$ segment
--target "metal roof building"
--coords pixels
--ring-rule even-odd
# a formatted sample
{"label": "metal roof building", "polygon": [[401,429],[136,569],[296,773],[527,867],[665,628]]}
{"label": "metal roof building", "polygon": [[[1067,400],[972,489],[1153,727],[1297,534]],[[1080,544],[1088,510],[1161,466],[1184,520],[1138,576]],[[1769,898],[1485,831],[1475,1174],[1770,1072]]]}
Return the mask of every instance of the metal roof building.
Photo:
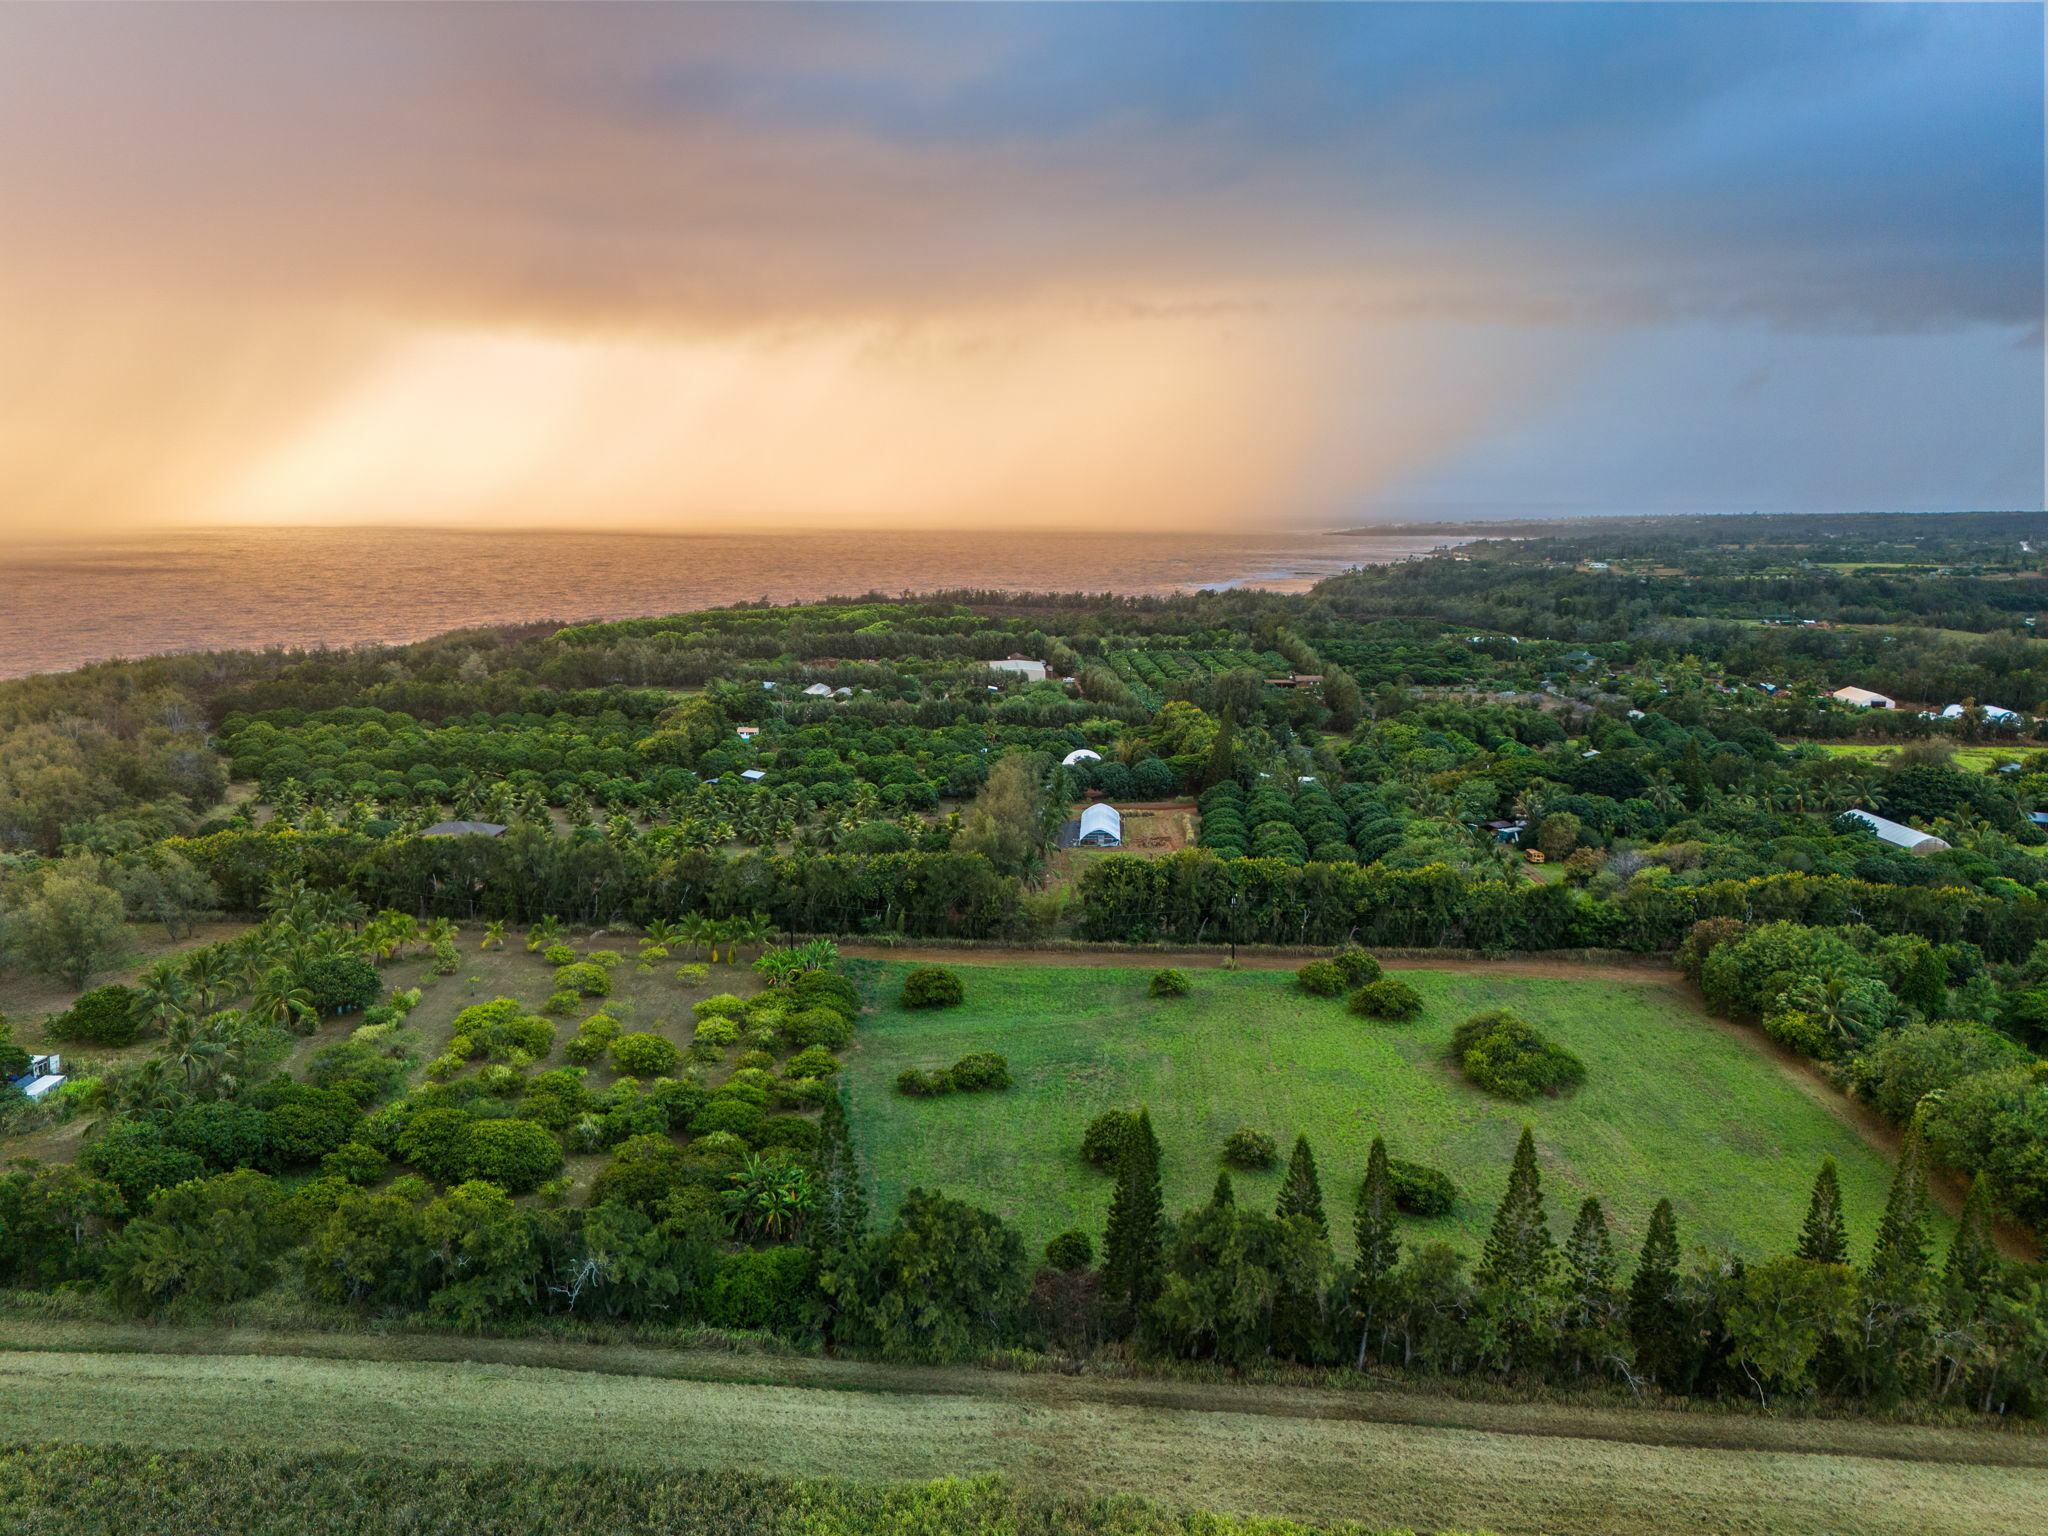
{"label": "metal roof building", "polygon": [[505,825],[476,821],[445,821],[426,828],[420,835],[429,837],[478,835],[488,837],[501,836],[507,829]]}
{"label": "metal roof building", "polygon": [[1088,805],[1081,813],[1078,845],[1122,847],[1120,813],[1112,806],[1102,803]]}

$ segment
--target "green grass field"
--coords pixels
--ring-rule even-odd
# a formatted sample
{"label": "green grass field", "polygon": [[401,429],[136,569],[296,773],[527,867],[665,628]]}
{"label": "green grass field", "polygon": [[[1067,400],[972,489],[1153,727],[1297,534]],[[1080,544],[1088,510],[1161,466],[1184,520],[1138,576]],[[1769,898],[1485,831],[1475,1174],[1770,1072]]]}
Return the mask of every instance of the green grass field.
{"label": "green grass field", "polygon": [[[42,1347],[0,1351],[0,1445],[53,1441],[123,1450],[0,1454],[0,1532],[58,1536],[253,1536],[313,1531],[378,1536],[467,1530],[509,1536],[712,1536],[1240,1536],[1236,1525],[1164,1515],[1156,1506],[1418,1530],[1494,1530],[1509,1536],[1997,1536],[2032,1528],[2048,1488],[2040,1440],[2023,1435],[1875,1423],[1480,1402],[1417,1394],[905,1368],[512,1341],[325,1336],[300,1341],[156,1331],[125,1349],[93,1351],[12,1326]],[[1015,1487],[934,1500],[904,1482],[994,1474]],[[746,1477],[852,1480],[805,1488],[744,1483]],[[484,1359],[402,1357],[419,1348],[476,1350]],[[1138,1494],[1155,1508],[1080,1502]]]}
{"label": "green grass field", "polygon": [[[1985,772],[2003,763],[2019,761],[2035,748],[2010,747],[1965,746],[1955,749],[1953,761],[1957,767],[1967,772]],[[1897,752],[1899,748],[1894,744],[1862,743],[1812,743],[1820,746],[1831,755],[1876,760]],[[1784,745],[1797,745],[1801,743],[1788,741]]]}
{"label": "green grass field", "polygon": [[[1192,996],[1165,1002],[1146,997],[1146,969],[961,965],[968,1001],[958,1009],[908,1013],[893,1004],[894,965],[885,1002],[866,1019],[846,1072],[858,1141],[881,1211],[891,1210],[908,1187],[939,1188],[1015,1220],[1033,1245],[1072,1225],[1100,1235],[1110,1183],[1077,1155],[1085,1125],[1105,1108],[1147,1104],[1162,1142],[1168,1209],[1178,1211],[1207,1199],[1227,1134],[1247,1123],[1289,1147],[1298,1132],[1311,1138],[1340,1250],[1349,1248],[1351,1206],[1374,1132],[1386,1135],[1392,1153],[1442,1166],[1466,1192],[1448,1217],[1407,1223],[1411,1238],[1440,1237],[1478,1251],[1522,1123],[1534,1124],[1553,1226],[1562,1234],[1585,1195],[1600,1196],[1623,1243],[1637,1244],[1655,1200],[1668,1194],[1679,1213],[1681,1241],[1765,1254],[1790,1248],[1820,1159],[1837,1157],[1853,1240],[1860,1250],[1874,1231],[1891,1175],[1885,1158],[1764,1054],[1664,984],[1589,971],[1584,981],[1405,970],[1429,1006],[1420,1021],[1396,1026],[1355,1019],[1339,1001],[1305,997],[1286,972],[1195,972]],[[1451,1029],[1474,1011],[1511,1007],[1585,1059],[1589,1080],[1574,1096],[1516,1106],[1471,1089],[1444,1059]],[[928,1099],[897,1095],[892,1082],[904,1067],[937,1067],[978,1049],[1004,1053],[1017,1083],[1007,1092]],[[1234,1176],[1241,1200],[1272,1201],[1279,1169]]]}

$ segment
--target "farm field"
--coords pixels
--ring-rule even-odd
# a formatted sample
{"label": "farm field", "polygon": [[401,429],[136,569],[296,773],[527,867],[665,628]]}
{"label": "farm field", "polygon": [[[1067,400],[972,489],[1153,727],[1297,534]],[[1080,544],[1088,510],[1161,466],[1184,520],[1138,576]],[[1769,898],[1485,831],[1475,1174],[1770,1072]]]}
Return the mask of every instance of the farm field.
{"label": "farm field", "polygon": [[[2037,748],[2017,745],[2013,747],[1962,746],[1955,749],[1953,761],[1957,767],[1968,772],[1985,772],[2007,762],[2019,761]],[[1819,746],[1831,755],[1853,757],[1865,760],[1880,760],[1899,751],[1898,745],[1892,744],[1823,742],[1809,744]]]}
{"label": "farm field", "polygon": [[[1682,1242],[1763,1255],[1790,1249],[1821,1158],[1838,1159],[1852,1245],[1860,1253],[1874,1232],[1891,1176],[1887,1160],[1759,1051],[1662,982],[1591,973],[1581,980],[1402,970],[1427,1002],[1422,1019],[1399,1026],[1357,1019],[1337,1000],[1306,997],[1283,971],[1192,971],[1193,995],[1170,1001],[1146,996],[1147,969],[962,964],[968,999],[958,1009],[907,1012],[894,1003],[895,964],[846,1068],[857,1142],[883,1212],[912,1187],[939,1188],[1013,1219],[1034,1245],[1071,1226],[1101,1234],[1111,1183],[1077,1154],[1088,1121],[1107,1108],[1148,1105],[1162,1145],[1168,1211],[1177,1212],[1207,1200],[1224,1138],[1244,1124],[1273,1136],[1284,1158],[1298,1132],[1311,1139],[1339,1252],[1350,1248],[1350,1210],[1372,1135],[1385,1134],[1392,1154],[1443,1167],[1465,1192],[1449,1216],[1404,1222],[1411,1240],[1443,1239],[1478,1252],[1523,1122],[1534,1125],[1552,1226],[1563,1232],[1579,1199],[1598,1195],[1622,1245],[1636,1247],[1658,1197],[1674,1200]],[[1588,1081],[1574,1096],[1519,1105],[1494,1099],[1467,1085],[1445,1059],[1451,1029],[1476,1011],[1510,1007],[1585,1059]],[[936,1067],[982,1049],[1005,1054],[1017,1085],[1008,1091],[932,1099],[898,1095],[893,1080],[906,1067]],[[1272,1202],[1283,1168],[1233,1175],[1241,1201]]]}
{"label": "farm field", "polygon": [[[767,1517],[789,1495],[767,1486],[718,1519],[629,1526],[617,1517],[575,1524],[563,1517],[610,1481],[628,1495],[658,1476],[673,1483],[672,1510],[713,1474],[848,1479],[866,1485],[1000,1473],[1032,1500],[1138,1494],[1159,1505],[1422,1530],[1496,1530],[1507,1536],[1721,1536],[1768,1531],[1774,1536],[1993,1536],[2025,1529],[2048,1489],[2040,1441],[2027,1436],[1456,1401],[1382,1394],[1014,1376],[967,1370],[909,1373],[842,1362],[732,1362],[759,1370],[754,1382],[695,1378],[681,1355],[653,1375],[564,1367],[547,1359],[612,1353],[557,1345],[473,1341],[500,1360],[374,1358],[395,1340],[335,1338],[317,1359],[292,1354],[11,1351],[0,1355],[10,1388],[0,1406],[0,1439],[124,1447],[143,1473],[124,1480],[24,1476],[35,1453],[0,1460],[0,1530],[145,1532],[217,1528],[239,1500],[327,1515],[350,1510],[349,1531],[429,1529],[396,1515],[460,1495],[476,1520],[453,1528],[528,1531],[672,1529],[840,1532],[936,1529],[924,1521],[834,1517],[861,1493],[845,1486],[813,1490],[801,1527]],[[1127,1508],[1124,1521],[1090,1524],[993,1521],[989,1531],[1165,1533],[1181,1525]],[[101,1524],[79,1517],[124,1487],[148,1495]],[[229,1453],[178,1460],[199,1475],[168,1479],[140,1452]],[[267,1462],[309,1457],[292,1473],[265,1471]],[[527,1495],[507,1505],[493,1490],[512,1485]]]}

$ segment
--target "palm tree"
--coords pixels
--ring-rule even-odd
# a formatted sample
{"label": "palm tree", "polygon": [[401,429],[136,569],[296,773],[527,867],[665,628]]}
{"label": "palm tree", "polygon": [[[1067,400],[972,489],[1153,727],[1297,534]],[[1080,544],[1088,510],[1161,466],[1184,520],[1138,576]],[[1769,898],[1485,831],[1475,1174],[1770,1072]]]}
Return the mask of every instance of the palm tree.
{"label": "palm tree", "polygon": [[537,952],[550,946],[561,938],[564,929],[560,920],[555,914],[546,914],[528,929],[526,948],[530,952]]}
{"label": "palm tree", "polygon": [[763,945],[779,935],[779,930],[766,913],[755,912],[733,919],[727,929],[725,936],[730,948],[729,959],[736,959],[739,946]]}
{"label": "palm tree", "polygon": [[231,959],[219,946],[209,945],[189,954],[179,967],[181,976],[192,988],[191,1008],[201,1014],[211,1011],[214,1004],[226,996],[235,968]]}
{"label": "palm tree", "polygon": [[286,967],[277,966],[266,973],[256,986],[247,1011],[249,1017],[260,1023],[302,1033],[311,1033],[318,1021],[311,994]]}
{"label": "palm tree", "polygon": [[137,1005],[144,1019],[161,1033],[170,1035],[181,1020],[192,1016],[198,991],[183,969],[167,962],[153,967],[142,979],[137,991]]}
{"label": "palm tree", "polygon": [[479,945],[479,950],[488,950],[492,948],[503,949],[505,944],[506,923],[502,920],[493,920],[486,924],[485,933]]}
{"label": "palm tree", "polygon": [[[715,943],[714,931],[715,925],[703,914],[691,914],[683,919],[673,930],[676,937],[689,945],[693,956],[699,953],[709,944]],[[714,949],[712,959],[716,958]]]}

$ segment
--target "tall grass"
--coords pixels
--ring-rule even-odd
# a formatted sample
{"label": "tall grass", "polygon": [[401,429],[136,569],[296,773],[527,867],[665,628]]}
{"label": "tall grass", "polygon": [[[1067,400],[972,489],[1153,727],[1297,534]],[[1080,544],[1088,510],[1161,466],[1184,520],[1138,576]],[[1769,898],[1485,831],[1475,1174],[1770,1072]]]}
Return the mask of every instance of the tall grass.
{"label": "tall grass", "polygon": [[1026,1493],[998,1476],[899,1484],[785,1480],[724,1471],[657,1473],[586,1464],[539,1469],[515,1463],[447,1463],[339,1453],[293,1456],[244,1451],[164,1453],[73,1445],[37,1445],[0,1449],[0,1531],[75,1536],[415,1536],[443,1532],[474,1536],[998,1536],[1306,1536],[1312,1529],[1375,1536],[1364,1526],[1308,1527],[1290,1521],[1171,1511],[1139,1499],[1055,1497]]}

